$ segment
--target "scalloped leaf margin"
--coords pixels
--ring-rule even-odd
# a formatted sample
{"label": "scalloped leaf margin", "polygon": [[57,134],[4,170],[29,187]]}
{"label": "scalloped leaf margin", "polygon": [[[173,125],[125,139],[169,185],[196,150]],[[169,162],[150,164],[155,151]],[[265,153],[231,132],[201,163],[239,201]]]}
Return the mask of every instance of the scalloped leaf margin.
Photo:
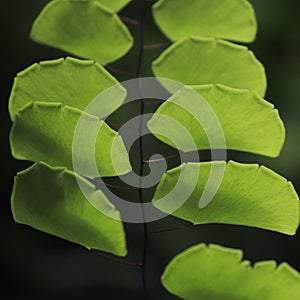
{"label": "scalloped leaf margin", "polygon": [[[170,206],[175,199],[168,198],[168,193],[179,183],[183,189],[191,188],[189,183],[193,182],[193,178],[198,178],[196,187],[192,187],[192,193],[183,205],[172,214],[176,217],[197,224],[217,223],[239,225],[255,227],[279,232],[290,235],[294,235],[299,225],[299,198],[291,182],[289,182],[284,178],[273,171],[263,166],[260,167],[256,164],[243,164],[232,161],[226,162],[219,161],[215,162],[187,163],[170,170],[164,175],[155,192],[153,200],[153,204],[159,209],[166,213],[170,212],[168,202]],[[210,203],[205,208],[199,208],[199,201],[205,189],[212,167],[217,174],[218,169],[222,170],[226,167],[220,186]],[[165,200],[163,205],[157,205],[156,201],[163,198]],[[178,182],[181,171],[183,175]]]}
{"label": "scalloped leaf margin", "polygon": [[112,87],[115,87],[111,90],[113,94],[108,93],[109,98],[97,105],[100,108],[92,113],[101,119],[107,116],[116,110],[123,102],[126,96],[126,91],[112,75],[108,72],[99,64],[92,61],[83,60],[67,57],[66,59],[62,58],[56,60],[44,61],[34,64],[17,74],[13,86],[9,102],[9,110],[12,121],[14,120],[19,109],[31,102],[61,102],[65,105],[77,108],[84,111],[89,104],[99,95],[106,90]]}
{"label": "scalloped leaf margin", "polygon": [[32,28],[30,35],[34,41],[63,50],[78,56],[94,60],[102,64],[106,64],[117,60],[126,54],[133,45],[133,38],[127,28],[117,15],[98,2],[82,0],[53,0],[47,4],[35,21]]}
{"label": "scalloped leaf margin", "polygon": [[168,264],[161,278],[162,283],[169,292],[184,299],[192,300],[205,299],[223,300],[236,299],[252,299],[263,300],[267,299],[278,300],[297,300],[300,296],[300,274],[286,263],[282,263],[277,267],[275,261],[264,261],[256,263],[252,268],[249,261],[241,261],[243,254],[241,250],[227,248],[212,244],[208,246],[204,244],[200,244],[186,250],[178,255]]}
{"label": "scalloped leaf margin", "polygon": [[[76,153],[76,159],[81,163],[82,167],[80,175],[87,176],[92,178],[100,176],[113,176],[125,174],[131,171],[131,167],[128,154],[122,139],[120,135],[109,127],[106,123],[93,116],[71,107],[64,106],[60,103],[48,103],[34,102],[25,106],[18,112],[10,134],[11,149],[14,157],[18,159],[36,162],[43,161],[53,166],[59,167],[64,166],[71,170],[73,169],[73,142],[74,136],[78,123],[82,117],[86,125],[82,130],[80,137],[82,141],[80,151]],[[90,167],[93,163],[92,147],[91,140],[92,133],[96,135],[95,146],[95,160],[99,174],[89,173],[94,169]]]}
{"label": "scalloped leaf margin", "polygon": [[162,31],[169,39],[174,41],[183,38],[192,36],[213,37],[221,38],[241,42],[252,42],[255,38],[257,30],[257,23],[254,10],[249,1],[245,0],[238,0],[234,1],[230,0],[196,0],[187,2],[183,0],[159,0],[153,6],[153,15],[156,23]]}
{"label": "scalloped leaf margin", "polygon": [[[89,249],[94,249],[101,250],[112,253],[116,255],[123,256],[127,255],[125,234],[122,222],[115,220],[120,219],[120,214],[108,200],[104,194],[99,190],[95,190],[95,186],[83,178],[64,168],[54,168],[44,163],[37,163],[27,169],[18,173],[15,178],[11,202],[14,219],[17,223],[25,224],[39,230],[56,236],[81,245]],[[102,211],[109,211],[109,215],[114,215],[116,219],[113,219],[98,211],[83,195],[76,180],[80,180],[90,194],[90,199],[101,204]]]}
{"label": "scalloped leaf margin", "polygon": [[[218,141],[218,128],[220,127],[225,139],[227,149],[250,152],[274,157],[278,156],[283,146],[285,139],[285,130],[283,122],[280,117],[277,109],[274,109],[274,105],[266,101],[256,93],[248,90],[233,89],[222,85],[205,85],[199,86],[185,87],[173,95],[158,108],[154,115],[148,123],[148,127],[157,138],[173,147],[180,146],[179,149],[186,152],[194,150],[196,144],[198,150],[211,149],[213,145],[211,145],[208,138]],[[192,141],[183,134],[178,134],[182,125],[187,131],[192,138]],[[219,148],[226,145],[220,143],[220,147],[216,144]]]}
{"label": "scalloped leaf margin", "polygon": [[[253,53],[247,47],[234,44],[230,42],[211,38],[192,37],[179,40],[164,51],[152,64],[152,68],[155,76],[175,80],[187,85],[221,84],[230,87],[240,89],[247,89],[257,92],[260,96],[264,97],[267,85],[267,81],[265,71],[263,66],[257,59]],[[172,92],[172,85],[168,87]]]}

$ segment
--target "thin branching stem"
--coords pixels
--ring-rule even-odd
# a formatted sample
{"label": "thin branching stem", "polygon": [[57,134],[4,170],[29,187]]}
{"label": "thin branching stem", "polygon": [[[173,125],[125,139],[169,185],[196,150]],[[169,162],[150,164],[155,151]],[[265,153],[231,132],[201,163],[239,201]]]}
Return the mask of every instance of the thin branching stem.
{"label": "thin branching stem", "polygon": [[125,16],[120,16],[120,19],[126,23],[131,25],[138,26],[140,25],[140,22],[137,20],[129,18]]}
{"label": "thin branching stem", "polygon": [[[142,208],[142,216],[144,221],[143,224],[144,237],[143,241],[142,264],[142,276],[143,292],[143,296],[144,300],[148,300],[147,287],[146,262],[148,242],[148,230],[145,215],[145,211],[142,205]],[[140,115],[139,134],[140,138],[139,140],[140,168],[139,172],[140,180],[139,185],[141,188],[143,179],[144,169],[144,147],[142,135],[142,131],[144,110],[144,100],[142,94],[142,88],[139,82],[140,106]],[[143,0],[143,4],[140,22],[139,31],[140,40],[138,57],[136,75],[137,81],[141,76],[141,71],[143,55],[144,47],[144,18],[146,13],[147,7],[146,0]],[[138,192],[139,194],[139,200],[141,204],[145,203],[144,202],[143,195],[143,190],[140,188]]]}
{"label": "thin branching stem", "polygon": [[122,70],[106,65],[105,67],[108,71],[119,74],[124,75],[133,76],[136,74]]}
{"label": "thin branching stem", "polygon": [[144,50],[147,50],[159,48],[172,44],[169,42],[161,42],[159,43],[152,44],[148,45],[145,45],[143,46]]}
{"label": "thin branching stem", "polygon": [[93,179],[89,179],[95,182],[106,186],[111,188],[116,189],[127,191],[135,191],[141,189],[138,187],[123,187],[119,186],[106,183],[103,181],[97,178]]}
{"label": "thin branching stem", "polygon": [[91,250],[91,252],[106,259],[126,266],[136,267],[140,267],[141,269],[142,265],[143,264],[137,263],[133,263],[124,261],[116,258],[109,255],[107,255],[99,251],[95,250]]}
{"label": "thin branching stem", "polygon": [[149,160],[144,160],[143,163],[147,164],[156,163],[166,160],[173,159],[171,158],[176,158],[179,156],[176,154],[172,155],[170,155],[162,158]]}
{"label": "thin branching stem", "polygon": [[158,101],[146,101],[145,100],[144,105],[153,105],[162,104],[163,101],[166,101],[164,100],[160,100]]}
{"label": "thin branching stem", "polygon": [[187,224],[185,225],[176,227],[162,230],[154,231],[149,231],[148,234],[149,236],[155,234],[165,233],[169,232],[176,231],[189,227],[193,226],[193,224]]}

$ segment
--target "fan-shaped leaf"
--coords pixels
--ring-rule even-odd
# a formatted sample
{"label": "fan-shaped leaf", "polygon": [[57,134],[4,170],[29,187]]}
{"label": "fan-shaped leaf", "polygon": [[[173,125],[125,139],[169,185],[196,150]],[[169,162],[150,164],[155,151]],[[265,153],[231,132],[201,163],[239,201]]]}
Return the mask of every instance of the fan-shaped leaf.
{"label": "fan-shaped leaf", "polygon": [[[113,77],[100,65],[91,61],[84,61],[70,58],[46,61],[31,66],[17,75],[13,87],[9,103],[9,112],[13,120],[19,109],[29,102],[63,102],[64,105],[68,105],[79,109],[84,110],[91,101],[102,92],[109,88],[118,84],[118,81]],[[101,102],[101,111],[95,113],[100,118],[104,118],[118,108],[122,103],[126,95],[126,90],[120,85],[113,89],[113,95],[111,98]]]}
{"label": "fan-shaped leaf", "polygon": [[249,261],[242,261],[242,251],[223,247],[216,245],[209,245],[201,244],[190,248],[177,256],[169,263],[164,272],[161,279],[163,284],[168,291],[184,299],[191,300],[205,299],[224,300],[242,299],[247,300],[264,300],[268,299],[277,300],[296,300],[300,298],[300,277],[298,272],[286,263],[282,263],[277,267],[275,261],[266,261],[258,262],[252,268]]}
{"label": "fan-shaped leaf", "polygon": [[54,0],[47,5],[35,21],[31,33],[31,38],[35,41],[64,50],[76,55],[94,60],[104,64],[114,61],[126,54],[133,44],[133,39],[125,25],[120,20],[120,19],[104,6],[98,2],[82,0]]}
{"label": "fan-shaped leaf", "polygon": [[[246,151],[271,156],[278,156],[283,145],[285,137],[285,129],[277,111],[272,104],[264,100],[254,92],[229,88],[221,85],[193,86],[197,93],[188,86],[179,91],[160,106],[153,117],[148,124],[151,131],[160,139],[164,142],[172,146],[175,144],[170,141],[176,140],[178,145],[182,146],[181,151],[190,151],[194,150],[187,139],[185,135],[178,135],[180,124],[186,127],[196,144],[199,150],[210,149],[211,147],[205,131],[201,126],[204,119],[206,123],[212,124],[213,128],[213,120],[216,116],[224,133],[227,149]],[[207,105],[212,110],[212,114],[207,113]],[[211,127],[209,132],[216,132]],[[167,116],[172,119],[167,119],[162,116]],[[176,120],[171,125],[170,120]]]}
{"label": "fan-shaped leaf", "polygon": [[[78,161],[82,163],[83,167],[81,175],[92,177],[96,177],[98,174],[89,173],[92,162],[91,152],[93,148],[91,144],[90,135],[100,128],[98,135],[96,135],[95,148],[95,159],[99,172],[101,176],[113,176],[128,173],[131,169],[128,154],[123,143],[122,138],[105,123],[94,116],[84,113],[79,110],[56,103],[42,103],[36,102],[30,103],[18,112],[11,133],[11,145],[13,156],[18,159],[30,160],[35,162],[44,161],[54,166],[63,166],[73,170],[72,153],[73,137],[81,115],[89,127],[83,129],[86,131],[81,134],[81,146],[80,151],[75,154]],[[114,165],[118,168],[116,172]]]}
{"label": "fan-shaped leaf", "polygon": [[[171,199],[168,195],[176,184],[180,184],[182,189],[192,189],[192,193],[186,201],[173,215],[179,218],[193,222],[194,224],[217,223],[221,223],[250,226],[276,231],[291,235],[295,233],[299,223],[299,199],[297,194],[294,189],[292,184],[282,177],[269,169],[263,166],[259,168],[257,164],[241,164],[231,161],[229,163],[219,162],[189,163],[168,171],[163,177],[154,195],[154,205],[168,214],[169,208],[165,205],[157,205],[155,201],[164,198],[166,203],[171,203],[176,199]],[[204,190],[212,167],[218,168],[224,168],[226,163],[226,168],[220,187],[211,202],[204,208],[199,208],[199,201]],[[194,177],[198,178],[196,187],[190,187]],[[178,183],[180,172],[182,172],[180,181]]]}
{"label": "fan-shaped leaf", "polygon": [[132,1],[130,0],[99,0],[95,0],[101,3],[112,11],[114,12],[118,12],[119,11],[130,2]]}
{"label": "fan-shaped leaf", "polygon": [[178,81],[188,85],[221,84],[234,88],[254,90],[263,97],[266,90],[266,77],[264,69],[261,63],[255,58],[254,54],[245,47],[228,42],[211,38],[204,38],[192,37],[187,39],[179,40],[162,53],[160,57],[153,63],[152,67],[154,72],[157,77],[162,77]]}
{"label": "fan-shaped leaf", "polygon": [[[14,185],[12,196],[12,209],[15,221],[19,223],[25,224],[42,231],[79,244],[90,249],[92,248],[113,253],[120,256],[125,256],[127,252],[125,236],[122,222],[116,220],[121,218],[119,213],[100,190],[96,191],[94,186],[82,177],[74,175],[76,174],[63,168],[53,168],[43,163],[37,163],[28,169],[17,174]],[[91,198],[100,203],[104,211],[108,211],[110,215],[115,215],[115,220],[100,212],[89,203],[84,197],[78,185],[77,180],[81,182],[89,192]]]}
{"label": "fan-shaped leaf", "polygon": [[172,40],[176,40],[194,35],[206,37],[215,37],[244,42],[250,42],[254,40],[256,34],[257,28],[256,20],[254,11],[250,3],[246,0],[190,0],[188,3],[184,0],[160,0],[153,5],[153,12],[155,21],[168,38]]}

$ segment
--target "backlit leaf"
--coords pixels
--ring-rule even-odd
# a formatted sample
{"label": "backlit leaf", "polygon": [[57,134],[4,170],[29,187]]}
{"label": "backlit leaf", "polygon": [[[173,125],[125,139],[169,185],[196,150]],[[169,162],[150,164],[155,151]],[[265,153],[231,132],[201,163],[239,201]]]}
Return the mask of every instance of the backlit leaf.
{"label": "backlit leaf", "polygon": [[53,0],[47,5],[36,19],[31,32],[31,37],[34,41],[66,51],[78,56],[94,60],[102,64],[106,64],[115,61],[127,53],[133,44],[133,39],[126,27],[116,15],[104,6],[98,2],[82,0]]}
{"label": "backlit leaf", "polygon": [[[108,200],[102,192],[98,190],[96,191],[94,186],[85,179],[63,168],[53,168],[43,163],[38,163],[16,175],[12,196],[12,209],[15,221],[19,223],[28,225],[34,228],[81,245],[89,249],[94,249],[103,250],[121,256],[125,256],[127,252],[125,236],[122,222],[118,221],[120,214]],[[79,187],[75,175],[89,193],[91,199],[101,204],[103,211],[107,211],[111,215],[115,215],[115,220],[98,211],[83,195]]]}
{"label": "backlit leaf", "polygon": [[[185,151],[190,151],[194,150],[186,136],[182,134],[178,134],[179,130],[178,126],[183,125],[188,131],[193,138],[199,150],[208,149],[212,148],[207,137],[206,133],[202,127],[209,123],[209,129],[215,136],[217,131],[213,129],[215,117],[220,125],[225,137],[227,149],[246,151],[274,157],[279,155],[285,139],[285,131],[283,123],[279,116],[278,112],[271,103],[267,102],[257,94],[248,90],[242,90],[229,88],[221,85],[204,85],[202,86],[193,86],[194,91],[190,87],[186,87],[179,91],[160,106],[148,124],[149,129],[161,140],[169,145],[174,146],[173,141],[177,141],[177,145],[181,146],[180,150]],[[209,114],[208,108],[214,113]],[[168,116],[171,120],[165,118],[164,116]],[[178,123],[170,121],[175,119]]]}
{"label": "backlit leaf", "polygon": [[152,66],[154,73],[157,77],[162,77],[178,81],[188,85],[221,84],[234,88],[245,89],[256,91],[259,95],[264,96],[266,89],[266,76],[264,68],[251,51],[246,47],[234,44],[226,41],[210,38],[192,37],[180,40],[175,43],[162,53],[160,57],[154,61]]}
{"label": "backlit leaf", "polygon": [[[76,127],[81,116],[86,123],[87,127],[82,129],[80,144],[80,149],[76,151],[75,157],[78,162],[82,164],[81,173],[78,174],[96,178],[99,175],[92,172],[90,167],[93,163],[93,148],[95,151],[95,161],[101,176],[113,176],[128,173],[131,169],[129,158],[121,137],[104,122],[93,116],[67,106],[63,107],[60,103],[44,103],[37,102],[30,103],[18,112],[11,133],[11,148],[14,157],[18,159],[27,160],[36,162],[43,161],[53,166],[63,166],[69,169],[73,170],[72,151],[73,141]],[[94,148],[91,138],[96,131],[96,139]],[[100,126],[99,134],[97,133]],[[114,160],[113,165],[112,156]]]}
{"label": "backlit leaf", "polygon": [[114,12],[118,12],[119,11],[130,2],[132,1],[130,0],[95,0],[101,3],[112,11]]}
{"label": "backlit leaf", "polygon": [[253,8],[247,0],[188,0],[188,4],[186,0],[160,0],[153,5],[153,13],[155,21],[168,38],[175,40],[191,36],[215,37],[244,42],[250,42],[254,40],[257,29],[255,14]]}
{"label": "backlit leaf", "polygon": [[[254,164],[242,164],[231,161],[229,163],[219,162],[187,163],[168,171],[163,177],[156,190],[153,201],[155,206],[166,213],[170,210],[169,206],[176,200],[169,196],[170,191],[178,184],[181,190],[191,189],[192,193],[183,205],[172,214],[178,218],[193,222],[194,224],[221,223],[256,227],[275,231],[291,235],[295,234],[299,224],[299,198],[291,182],[288,181],[268,168]],[[211,202],[205,208],[199,208],[199,202],[209,177],[210,171],[213,166],[216,168],[223,168],[226,166],[224,175],[221,184]],[[156,201],[162,198],[165,198],[165,204],[157,206]],[[190,186],[194,178],[197,178],[196,186]],[[182,173],[179,181],[180,172]]]}
{"label": "backlit leaf", "polygon": [[[45,61],[38,64],[34,64],[17,75],[15,79],[9,103],[9,112],[13,120],[19,109],[29,102],[61,102],[65,105],[71,106],[84,111],[87,106],[94,98],[107,89],[118,84],[118,81],[113,77],[100,65],[91,61],[85,61],[72,58],[61,59],[55,60]],[[99,103],[100,110],[94,113],[100,118],[105,117],[117,109],[122,103],[126,95],[126,90],[120,86],[113,89],[113,96]]]}
{"label": "backlit leaf", "polygon": [[186,250],[175,257],[167,266],[162,276],[161,281],[167,290],[183,299],[192,300],[206,299],[221,300],[264,300],[268,299],[277,300],[296,300],[300,298],[300,274],[286,263],[283,263],[277,266],[275,261],[263,261],[256,263],[252,267],[249,261],[242,261],[243,254],[241,250],[227,248],[216,245],[210,245],[200,244]]}

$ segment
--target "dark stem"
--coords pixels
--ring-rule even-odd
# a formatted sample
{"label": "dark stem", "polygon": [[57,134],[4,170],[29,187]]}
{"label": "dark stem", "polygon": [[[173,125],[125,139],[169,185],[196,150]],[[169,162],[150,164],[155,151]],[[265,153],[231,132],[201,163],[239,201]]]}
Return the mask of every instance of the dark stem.
{"label": "dark stem", "polygon": [[114,68],[110,66],[106,65],[105,67],[107,70],[112,72],[115,73],[119,74],[124,75],[134,76],[134,73],[129,72]]}
{"label": "dark stem", "polygon": [[186,225],[185,225],[177,227],[161,230],[156,231],[152,231],[148,232],[148,234],[149,236],[155,234],[170,232],[179,230],[189,227],[193,226],[193,224],[188,224]]}
{"label": "dark stem", "polygon": [[160,104],[158,105],[163,104],[161,103],[165,100],[161,100],[157,101],[152,101],[144,102],[145,105],[157,105]]}
{"label": "dark stem", "polygon": [[127,191],[135,191],[140,189],[137,187],[123,187],[110,184],[106,183],[101,180],[97,179],[94,179],[95,182],[96,180],[96,182],[111,188],[116,189]]}
{"label": "dark stem", "polygon": [[144,45],[143,47],[145,50],[154,49],[166,46],[172,44],[169,42],[163,42],[154,44],[148,45]]}
{"label": "dark stem", "polygon": [[105,254],[96,250],[91,250],[91,252],[95,254],[111,261],[113,261],[123,265],[135,267],[142,267],[142,264],[136,263],[132,263],[120,260],[111,256]]}
{"label": "dark stem", "polygon": [[[138,81],[138,85],[140,97],[140,114],[139,135],[140,137],[139,142],[140,166],[139,173],[140,179],[139,186],[140,188],[138,192],[139,194],[139,200],[142,205],[144,203],[142,185],[143,176],[144,172],[144,148],[142,134],[143,119],[144,109],[144,102],[141,84],[139,79],[141,75],[141,70],[142,62],[144,47],[144,19],[147,7],[145,0],[143,0],[142,14],[141,15],[139,30],[140,40],[138,57],[137,66],[136,77]],[[144,300],[148,300],[147,289],[146,266],[146,261],[148,241],[148,230],[145,215],[145,211],[142,206],[142,216],[144,221],[143,224],[144,237],[143,242],[142,261],[142,265],[141,269],[142,273],[143,295]]]}
{"label": "dark stem", "polygon": [[173,159],[171,158],[176,158],[179,156],[176,154],[172,155],[170,155],[159,159],[145,160],[143,160],[144,165],[145,164],[148,164],[160,162],[166,160]]}
{"label": "dark stem", "polygon": [[140,22],[136,20],[129,18],[125,16],[120,16],[120,19],[124,21],[125,23],[130,24],[135,26],[139,26],[140,24]]}

